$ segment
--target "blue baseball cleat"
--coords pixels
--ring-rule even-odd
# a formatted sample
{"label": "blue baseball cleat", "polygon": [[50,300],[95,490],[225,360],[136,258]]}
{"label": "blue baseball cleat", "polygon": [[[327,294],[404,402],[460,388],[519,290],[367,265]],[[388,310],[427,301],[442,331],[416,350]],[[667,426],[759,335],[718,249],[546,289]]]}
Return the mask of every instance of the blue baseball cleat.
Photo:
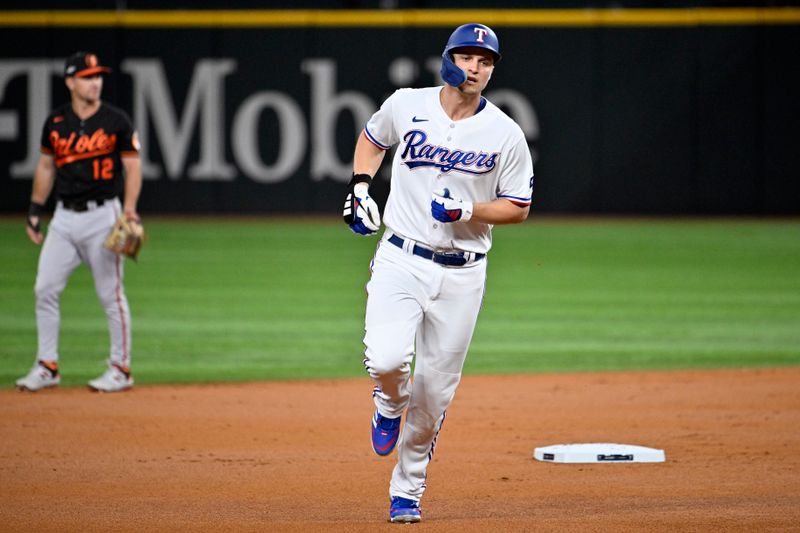
{"label": "blue baseball cleat", "polygon": [[397,523],[413,523],[421,521],[421,510],[419,506],[419,502],[401,497],[391,497],[390,516],[390,522]]}
{"label": "blue baseball cleat", "polygon": [[395,447],[399,435],[401,418],[389,418],[381,416],[377,410],[376,410],[372,420],[372,428],[371,433],[372,447],[376,454],[383,456],[389,455]]}

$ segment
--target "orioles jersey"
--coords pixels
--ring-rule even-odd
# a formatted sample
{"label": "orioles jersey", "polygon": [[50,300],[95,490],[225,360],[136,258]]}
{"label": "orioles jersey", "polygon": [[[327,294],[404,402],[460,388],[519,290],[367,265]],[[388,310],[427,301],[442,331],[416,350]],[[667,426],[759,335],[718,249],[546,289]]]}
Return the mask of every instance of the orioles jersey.
{"label": "orioles jersey", "polygon": [[139,146],[131,120],[125,112],[103,101],[96,113],[82,121],[74,112],[70,103],[55,110],[46,120],[41,137],[41,152],[53,156],[55,168],[55,198],[70,203],[109,199],[122,195],[124,184],[121,156],[138,156]]}
{"label": "orioles jersey", "polygon": [[532,204],[533,166],[529,148],[521,128],[499,108],[482,97],[477,114],[462,120],[453,121],[441,107],[439,97],[442,86],[419,89],[401,89],[392,94],[366,124],[364,133],[372,143],[385,151],[398,144],[392,164],[391,188],[384,214],[384,224],[392,231],[438,250],[457,250],[485,253],[491,248],[491,225],[474,221],[446,224],[433,219],[430,212],[431,192],[447,187],[453,197],[480,203],[503,198],[523,207]]}

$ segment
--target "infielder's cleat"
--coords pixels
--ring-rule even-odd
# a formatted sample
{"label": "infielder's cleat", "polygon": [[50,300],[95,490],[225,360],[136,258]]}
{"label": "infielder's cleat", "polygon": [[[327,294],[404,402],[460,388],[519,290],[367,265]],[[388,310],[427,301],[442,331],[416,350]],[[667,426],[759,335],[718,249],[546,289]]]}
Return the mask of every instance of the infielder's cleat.
{"label": "infielder's cleat", "polygon": [[389,418],[383,416],[376,410],[372,420],[371,440],[373,449],[376,454],[383,456],[389,455],[395,447],[399,435],[401,418]]}
{"label": "infielder's cleat", "polygon": [[395,523],[415,523],[421,521],[421,510],[419,506],[419,502],[401,497],[395,497],[397,496],[391,498],[390,515],[389,521]]}
{"label": "infielder's cleat", "polygon": [[25,377],[21,378],[16,381],[16,387],[20,390],[34,392],[46,388],[55,387],[59,385],[60,381],[60,376],[57,363],[51,362],[38,361]]}
{"label": "infielder's cleat", "polygon": [[134,381],[130,373],[129,369],[124,369],[112,363],[102,376],[88,382],[88,386],[93,390],[100,392],[118,392],[126,390],[133,386]]}

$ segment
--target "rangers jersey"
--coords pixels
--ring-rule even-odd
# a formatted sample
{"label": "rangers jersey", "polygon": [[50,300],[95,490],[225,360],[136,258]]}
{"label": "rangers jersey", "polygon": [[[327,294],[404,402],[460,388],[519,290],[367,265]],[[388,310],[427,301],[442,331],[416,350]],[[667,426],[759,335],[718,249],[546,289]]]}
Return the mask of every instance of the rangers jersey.
{"label": "rangers jersey", "polygon": [[476,114],[463,120],[453,121],[441,107],[439,96],[442,86],[419,89],[400,89],[390,96],[366,124],[365,134],[372,143],[385,151],[398,144],[393,160],[391,190],[385,209],[384,222],[389,230],[437,250],[457,250],[485,253],[491,248],[491,225],[474,221],[446,224],[436,221],[430,214],[431,194],[434,190],[448,188],[453,197],[479,203],[505,199],[523,207],[532,204],[533,168],[531,155],[521,128],[500,109],[483,98]]}

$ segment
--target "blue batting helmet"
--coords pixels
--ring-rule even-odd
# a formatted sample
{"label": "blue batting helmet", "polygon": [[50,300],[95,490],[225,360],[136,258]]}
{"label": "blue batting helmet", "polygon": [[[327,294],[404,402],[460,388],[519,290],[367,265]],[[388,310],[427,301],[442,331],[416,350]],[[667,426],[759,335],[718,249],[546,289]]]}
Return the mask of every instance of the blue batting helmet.
{"label": "blue batting helmet", "polygon": [[464,83],[467,78],[467,74],[453,63],[451,54],[454,49],[466,47],[479,47],[489,50],[494,57],[495,64],[502,58],[499,49],[499,42],[493,30],[484,24],[470,23],[456,28],[451,35],[442,54],[442,65],[440,73],[444,81],[450,85],[457,87]]}

